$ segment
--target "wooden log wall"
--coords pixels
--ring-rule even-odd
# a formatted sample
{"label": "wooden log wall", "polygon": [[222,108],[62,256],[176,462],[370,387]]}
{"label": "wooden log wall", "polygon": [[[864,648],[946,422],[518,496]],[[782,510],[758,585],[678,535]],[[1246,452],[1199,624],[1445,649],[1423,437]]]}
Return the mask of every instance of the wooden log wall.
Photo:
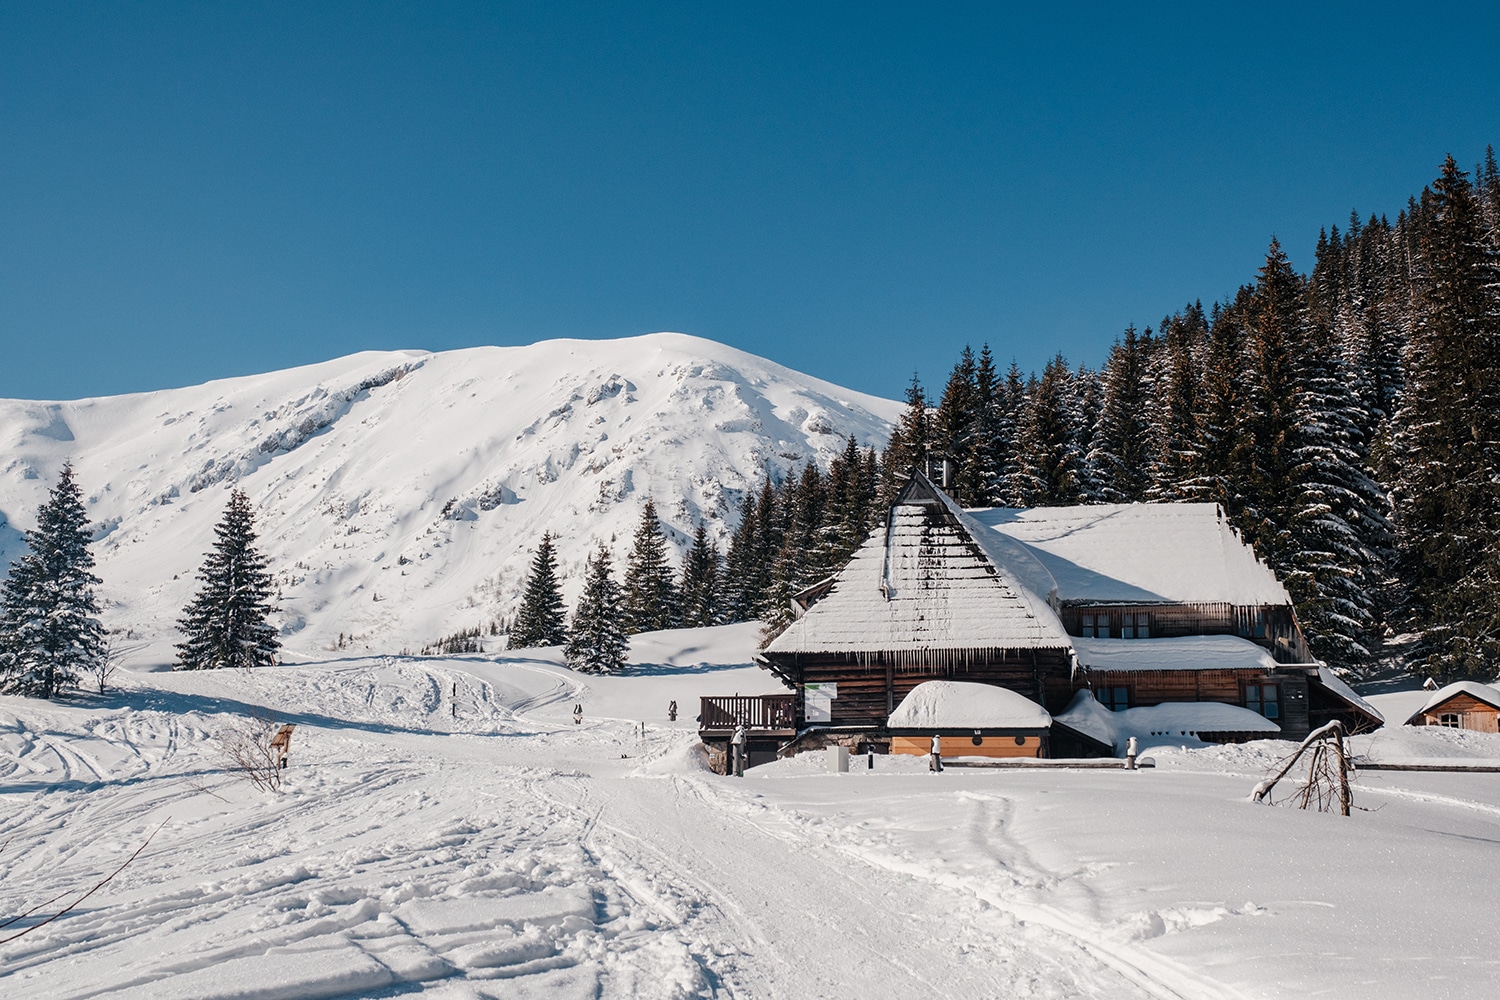
{"label": "wooden log wall", "polygon": [[1290,607],[1273,605],[1241,606],[1218,602],[1151,605],[1066,605],[1059,611],[1065,630],[1072,636],[1082,635],[1081,615],[1106,615],[1109,620],[1109,637],[1121,638],[1124,614],[1148,613],[1152,639],[1202,635],[1235,635],[1267,648],[1280,663],[1305,663],[1310,661],[1310,654]]}
{"label": "wooden log wall", "polygon": [[1034,663],[1029,653],[1015,654],[1005,659],[956,661],[943,668],[892,659],[882,662],[858,663],[847,657],[823,656],[798,657],[802,683],[798,686],[798,724],[806,724],[802,684],[811,683],[837,683],[838,696],[831,704],[831,725],[860,725],[883,726],[891,711],[921,682],[938,679],[994,684],[1009,689],[1041,703],[1051,711],[1063,711],[1072,694],[1071,667],[1065,650],[1038,650]]}
{"label": "wooden log wall", "polygon": [[1482,732],[1495,733],[1500,730],[1500,711],[1467,694],[1458,694],[1423,714],[1426,725],[1441,725],[1441,716],[1454,713],[1460,717],[1460,728]]}

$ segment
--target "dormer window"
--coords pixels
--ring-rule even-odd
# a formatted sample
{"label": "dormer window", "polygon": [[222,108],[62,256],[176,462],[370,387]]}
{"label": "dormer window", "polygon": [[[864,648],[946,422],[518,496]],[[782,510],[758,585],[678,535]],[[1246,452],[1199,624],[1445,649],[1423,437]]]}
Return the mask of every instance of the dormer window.
{"label": "dormer window", "polygon": [[1121,637],[1125,639],[1149,638],[1151,634],[1149,614],[1144,612],[1126,612],[1122,617]]}

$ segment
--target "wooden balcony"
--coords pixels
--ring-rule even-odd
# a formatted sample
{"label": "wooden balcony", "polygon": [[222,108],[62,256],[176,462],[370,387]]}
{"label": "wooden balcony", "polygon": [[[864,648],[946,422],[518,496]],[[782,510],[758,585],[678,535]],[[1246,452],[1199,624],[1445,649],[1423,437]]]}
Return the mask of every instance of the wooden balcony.
{"label": "wooden balcony", "polygon": [[701,732],[731,732],[742,723],[750,733],[759,734],[795,735],[796,730],[796,694],[774,694],[776,695],[702,697],[699,718]]}

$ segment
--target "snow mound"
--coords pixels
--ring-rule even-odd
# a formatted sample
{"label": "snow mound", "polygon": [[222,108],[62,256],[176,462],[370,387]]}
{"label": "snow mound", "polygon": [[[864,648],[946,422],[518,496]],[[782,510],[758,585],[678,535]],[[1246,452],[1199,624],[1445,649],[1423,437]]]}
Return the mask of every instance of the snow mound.
{"label": "snow mound", "polygon": [[1053,719],[1041,706],[1017,693],[998,686],[968,682],[928,681],[916,686],[889,717],[888,726],[893,729],[936,729],[1049,728]]}
{"label": "snow mound", "polygon": [[1272,737],[1281,731],[1277,724],[1246,708],[1214,702],[1171,703],[1112,711],[1100,704],[1090,691],[1082,690],[1075,694],[1067,709],[1056,717],[1057,722],[1115,747],[1117,753],[1121,752],[1129,737],[1134,736],[1141,742],[1151,738],[1198,739],[1200,733],[1254,733]]}
{"label": "snow mound", "polygon": [[1093,669],[1126,671],[1137,670],[1196,670],[1211,664],[1216,669],[1254,669],[1272,673],[1278,666],[1269,651],[1246,639],[1228,634],[1148,639],[1109,639],[1073,637],[1073,642],[1080,666]]}

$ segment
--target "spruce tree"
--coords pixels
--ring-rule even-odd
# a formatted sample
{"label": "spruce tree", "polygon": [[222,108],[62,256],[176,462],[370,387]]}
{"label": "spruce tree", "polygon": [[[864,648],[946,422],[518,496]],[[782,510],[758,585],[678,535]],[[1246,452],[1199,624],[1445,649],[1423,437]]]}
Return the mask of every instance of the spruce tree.
{"label": "spruce tree", "polygon": [[1081,501],[1084,474],[1083,458],[1078,449],[1078,415],[1075,410],[1076,398],[1072,384],[1073,376],[1062,356],[1058,354],[1046,367],[1043,375],[1031,393],[1021,432],[1017,499],[1025,506],[1071,505]]}
{"label": "spruce tree", "polygon": [[1296,494],[1287,530],[1290,552],[1283,575],[1314,654],[1338,669],[1357,672],[1367,664],[1378,642],[1374,596],[1382,583],[1391,544],[1387,494],[1367,472],[1368,446],[1361,424],[1362,406],[1348,364],[1339,354],[1330,334],[1307,346],[1303,359],[1304,381],[1298,404],[1295,463]]}
{"label": "spruce tree", "polygon": [[1249,395],[1243,423],[1249,435],[1251,463],[1246,491],[1248,504],[1239,516],[1239,527],[1273,568],[1285,569],[1292,543],[1287,534],[1297,493],[1296,456],[1299,447],[1298,432],[1304,332],[1304,299],[1301,279],[1291,267],[1277,240],[1273,238],[1251,300],[1249,334],[1247,341]]}
{"label": "spruce tree", "polygon": [[990,501],[998,506],[1016,507],[1025,506],[1021,459],[1021,433],[1029,404],[1026,383],[1017,363],[1013,360],[1002,383],[998,386],[995,395],[994,436],[990,445],[991,455],[987,462],[993,470],[993,479],[990,485]]}
{"label": "spruce tree", "polygon": [[201,587],[177,624],[185,639],[176,645],[179,669],[188,670],[234,667],[250,668],[273,663],[280,648],[276,629],[266,621],[272,610],[273,582],[264,557],[255,546],[254,515],[247,495],[237,488],[232,491],[224,515],[214,529],[216,541],[197,574]]}
{"label": "spruce tree", "polygon": [[92,572],[91,537],[81,494],[70,463],[63,466],[58,482],[37,512],[37,527],[24,535],[29,551],[13,564],[0,592],[0,691],[50,698],[75,685],[106,656],[106,641],[94,588],[100,581]]}
{"label": "spruce tree", "polygon": [[931,449],[932,433],[932,421],[928,411],[927,397],[915,372],[906,394],[906,408],[893,432],[884,454],[880,499],[882,505],[889,504],[905,482],[912,467],[923,471]]}
{"label": "spruce tree", "polygon": [[560,645],[567,640],[566,613],[557,576],[555,549],[550,532],[545,532],[537,550],[523,595],[522,602],[510,631],[509,644],[511,648],[523,648]]}
{"label": "spruce tree", "polygon": [[740,503],[739,520],[731,536],[729,548],[725,561],[723,588],[724,619],[729,622],[749,621],[754,618],[759,596],[755,588],[756,573],[759,564],[756,549],[756,533],[758,492],[746,491]]}
{"label": "spruce tree", "polygon": [[997,498],[996,488],[1002,473],[1004,454],[1002,447],[1002,395],[1004,386],[996,369],[990,347],[986,343],[982,348],[975,370],[976,423],[973,446],[969,458],[970,465],[961,470],[966,489],[972,496],[971,502],[976,506],[993,506]]}
{"label": "spruce tree", "polygon": [[1411,594],[1410,618],[1421,633],[1429,669],[1445,678],[1464,676],[1492,677],[1500,652],[1500,436],[1500,255],[1487,235],[1470,181],[1449,156],[1431,191],[1425,193],[1416,236],[1419,272],[1415,275],[1419,316],[1412,334],[1412,354],[1395,442],[1397,480],[1394,491],[1403,555],[1402,566]]}
{"label": "spruce tree", "polygon": [[947,492],[962,505],[975,506],[982,503],[986,492],[983,481],[983,460],[981,454],[980,429],[981,403],[977,375],[977,364],[972,349],[966,345],[952,371],[931,424],[935,450],[950,460],[953,475],[946,487]]}
{"label": "spruce tree", "polygon": [[710,540],[706,525],[700,521],[695,531],[694,541],[684,558],[681,587],[682,609],[681,624],[685,627],[703,627],[718,624],[720,620],[720,599],[722,580],[720,555],[717,546]]}
{"label": "spruce tree", "polygon": [[584,588],[572,622],[564,652],[567,663],[575,670],[586,673],[603,674],[616,673],[624,667],[628,648],[627,633],[622,622],[622,599],[620,589],[613,577],[611,555],[602,543],[586,566]]}
{"label": "spruce tree", "polygon": [[1145,498],[1149,483],[1150,432],[1148,422],[1149,383],[1147,377],[1147,337],[1144,345],[1132,325],[1126,329],[1123,340],[1116,342],[1102,372],[1103,393],[1098,425],[1088,457],[1098,482],[1099,498],[1107,503],[1134,502]]}
{"label": "spruce tree", "polygon": [[678,617],[678,593],[654,501],[647,498],[627,562],[623,586],[622,612],[628,633],[668,629],[676,626]]}
{"label": "spruce tree", "polygon": [[1147,498],[1161,503],[1188,499],[1187,483],[1198,473],[1200,435],[1197,420],[1197,398],[1201,378],[1197,356],[1207,338],[1207,324],[1201,304],[1195,303],[1163,325],[1159,376],[1154,382],[1156,393],[1152,412],[1150,481]]}

